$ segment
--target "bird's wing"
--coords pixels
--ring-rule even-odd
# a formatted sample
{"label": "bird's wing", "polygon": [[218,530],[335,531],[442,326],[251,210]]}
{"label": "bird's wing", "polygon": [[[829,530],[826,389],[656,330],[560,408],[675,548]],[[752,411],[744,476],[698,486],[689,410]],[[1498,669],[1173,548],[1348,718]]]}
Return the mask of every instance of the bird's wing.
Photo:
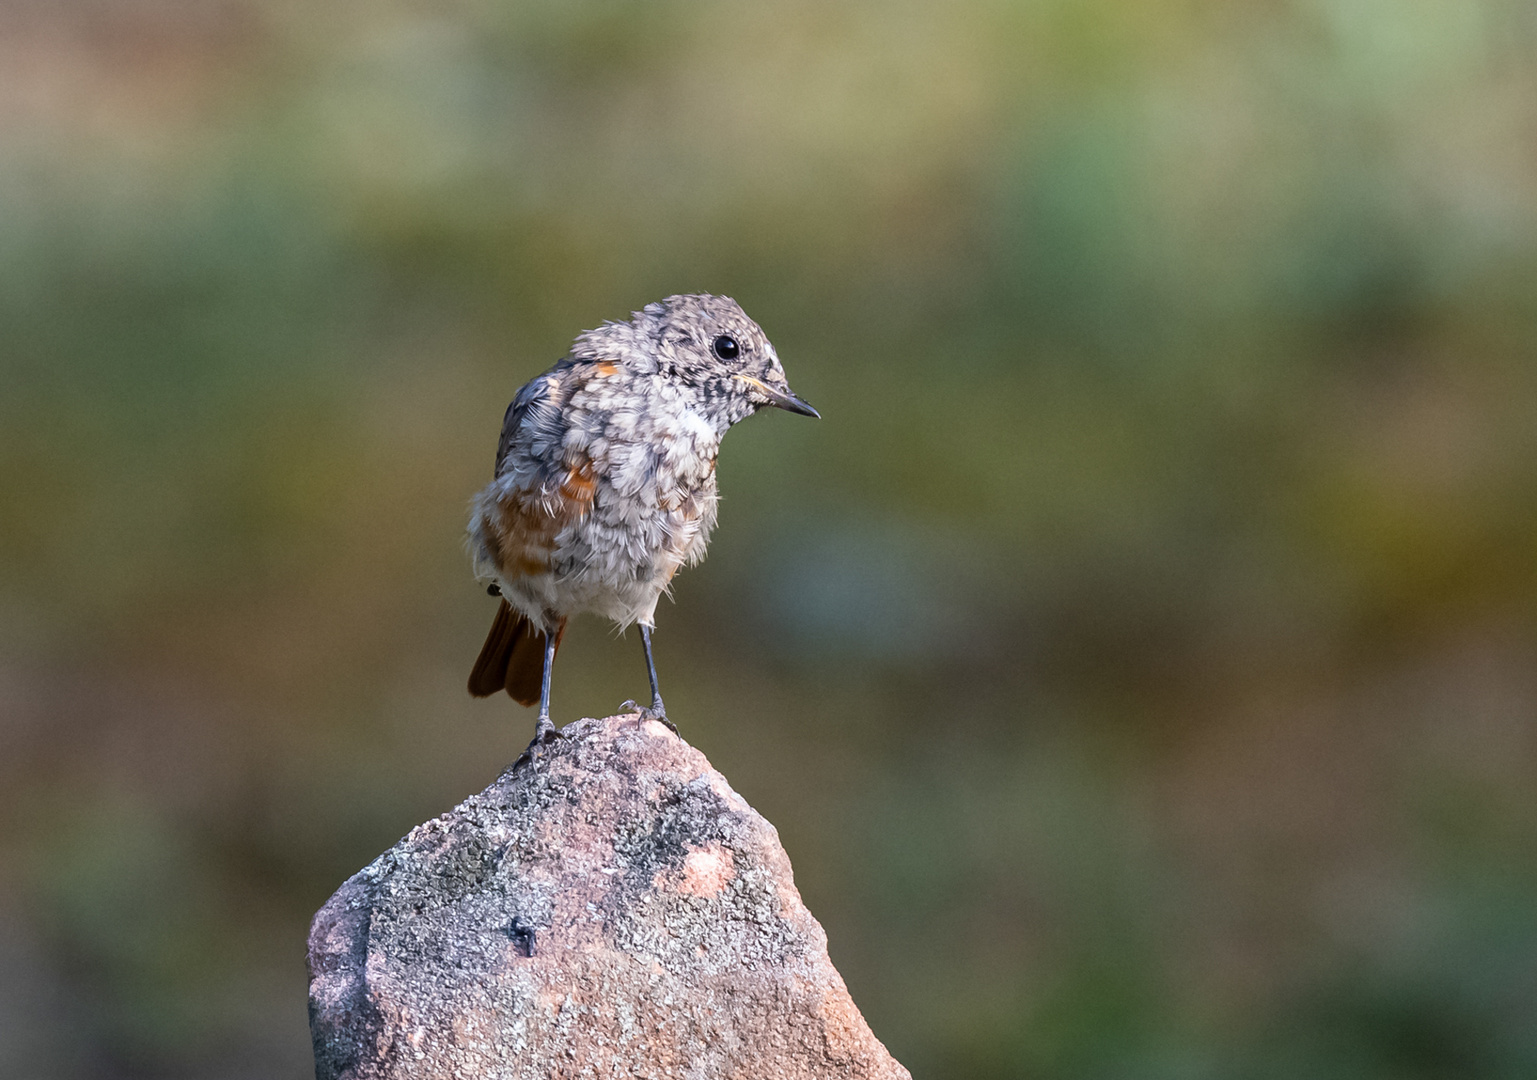
{"label": "bird's wing", "polygon": [[539,433],[555,433],[550,430],[560,425],[560,409],[566,396],[563,385],[565,372],[572,366],[570,360],[563,360],[550,370],[527,383],[518,392],[505,413],[496,455],[494,475],[499,476],[508,469],[509,452],[517,442],[529,442]]}
{"label": "bird's wing", "polygon": [[[472,529],[486,561],[508,579],[548,574],[560,530],[587,513],[596,496],[597,482],[591,460],[585,454],[562,445],[571,423],[566,410],[575,388],[581,384],[585,366],[567,359],[522,387],[507,410],[499,443],[495,481],[478,497]],[[498,660],[501,652],[494,650],[487,663]],[[498,638],[497,649],[507,644]]]}

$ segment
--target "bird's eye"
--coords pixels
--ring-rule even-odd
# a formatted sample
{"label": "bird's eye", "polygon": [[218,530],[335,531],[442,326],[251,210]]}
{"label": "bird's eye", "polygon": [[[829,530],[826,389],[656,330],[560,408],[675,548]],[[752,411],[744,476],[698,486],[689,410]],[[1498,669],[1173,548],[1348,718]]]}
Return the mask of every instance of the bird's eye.
{"label": "bird's eye", "polygon": [[714,354],[720,359],[726,361],[732,360],[738,357],[740,350],[738,343],[735,338],[729,335],[720,335],[714,341],[712,346]]}

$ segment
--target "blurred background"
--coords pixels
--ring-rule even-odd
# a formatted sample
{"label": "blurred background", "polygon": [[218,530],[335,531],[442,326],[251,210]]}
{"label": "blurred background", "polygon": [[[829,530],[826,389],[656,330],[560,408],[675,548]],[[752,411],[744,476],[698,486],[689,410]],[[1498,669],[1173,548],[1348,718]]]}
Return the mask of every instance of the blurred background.
{"label": "blurred background", "polygon": [[[461,543],[468,499],[488,479],[504,406],[582,330],[681,290],[730,293],[763,325],[821,422],[765,413],[732,432],[721,459],[722,523],[710,557],[659,611],[658,658],[668,704],[687,735],[778,828],[855,999],[891,1051],[921,1078],[1493,1078],[1537,1076],[1537,16],[1528,0],[970,0],[956,3],[384,2],[316,5],[280,0],[9,0],[0,7],[0,1074],[23,1079],[311,1076],[303,953],[308,918],[337,886],[413,826],[489,783],[530,737],[532,713],[463,689],[495,604],[473,583]],[[590,617],[572,625],[555,677],[557,721],[604,715],[646,690],[639,642]]]}

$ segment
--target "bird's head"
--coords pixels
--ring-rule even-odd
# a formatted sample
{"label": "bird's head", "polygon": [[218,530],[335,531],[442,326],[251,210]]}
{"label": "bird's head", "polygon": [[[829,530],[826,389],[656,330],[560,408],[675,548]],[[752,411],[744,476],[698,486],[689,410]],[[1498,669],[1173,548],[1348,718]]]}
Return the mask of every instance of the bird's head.
{"label": "bird's head", "polygon": [[636,312],[632,324],[640,338],[649,342],[658,373],[697,389],[703,408],[730,425],[766,405],[817,418],[818,412],[791,391],[776,352],[762,330],[732,298],[702,294],[674,295]]}

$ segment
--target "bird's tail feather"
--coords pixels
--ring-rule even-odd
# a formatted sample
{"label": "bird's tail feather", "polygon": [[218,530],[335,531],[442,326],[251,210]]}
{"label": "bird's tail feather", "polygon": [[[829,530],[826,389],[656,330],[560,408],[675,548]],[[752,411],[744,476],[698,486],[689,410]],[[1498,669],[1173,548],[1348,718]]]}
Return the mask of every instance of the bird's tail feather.
{"label": "bird's tail feather", "polygon": [[[535,628],[527,618],[517,612],[503,599],[469,679],[468,690],[475,697],[490,696],[504,689],[519,704],[531,706],[539,702],[542,685],[545,634]],[[557,650],[565,627],[564,619],[554,629]]]}

